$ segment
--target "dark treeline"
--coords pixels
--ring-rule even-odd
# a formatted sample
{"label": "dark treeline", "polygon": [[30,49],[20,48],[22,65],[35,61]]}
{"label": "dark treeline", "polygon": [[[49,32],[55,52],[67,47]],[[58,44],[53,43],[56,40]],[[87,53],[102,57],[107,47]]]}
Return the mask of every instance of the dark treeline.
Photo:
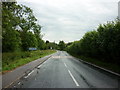
{"label": "dark treeline", "polygon": [[86,33],[81,40],[73,42],[68,45],[67,46],[66,50],[70,53],[76,55],[82,55],[88,57],[95,58],[99,60],[101,60],[107,62],[115,63],[120,64],[120,20],[118,19],[116,20],[111,22],[107,22],[107,24],[103,24],[98,26],[97,30],[94,30]]}
{"label": "dark treeline", "polygon": [[66,46],[65,42],[63,41],[59,41],[59,43],[57,44],[54,42],[52,42],[46,41],[46,48],[44,49],[54,49],[61,50],[65,50]]}
{"label": "dark treeline", "polygon": [[8,52],[23,51],[27,51],[28,49],[28,48],[32,47],[36,48],[40,50],[51,49],[58,49],[62,50],[64,47],[64,42],[62,41],[60,41],[60,44],[56,44],[55,42],[51,42],[42,40],[41,30],[41,26],[37,23],[37,20],[33,14],[33,10],[28,7],[24,5],[19,5],[15,2],[3,2],[2,5],[2,44],[3,52]]}

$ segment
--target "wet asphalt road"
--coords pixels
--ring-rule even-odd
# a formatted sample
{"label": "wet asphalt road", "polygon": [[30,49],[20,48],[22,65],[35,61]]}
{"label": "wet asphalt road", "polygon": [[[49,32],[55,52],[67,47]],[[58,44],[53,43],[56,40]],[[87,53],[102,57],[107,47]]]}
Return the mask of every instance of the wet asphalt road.
{"label": "wet asphalt road", "polygon": [[20,81],[13,85],[15,86],[12,87],[19,88],[118,88],[118,77],[115,76],[90,66],[83,63],[78,60],[77,60],[71,56],[67,53],[63,51],[59,51],[50,58],[46,61],[31,72],[23,77]]}

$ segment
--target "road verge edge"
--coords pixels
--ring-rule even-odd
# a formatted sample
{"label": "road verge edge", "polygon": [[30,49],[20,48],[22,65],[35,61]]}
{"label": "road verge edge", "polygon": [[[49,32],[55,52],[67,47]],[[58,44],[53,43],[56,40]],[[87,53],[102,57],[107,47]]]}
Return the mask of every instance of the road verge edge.
{"label": "road verge edge", "polygon": [[[11,86],[16,82],[20,80],[20,78],[21,78],[25,75],[31,71],[44,62],[50,58],[53,54],[58,53],[56,52],[52,54],[44,57],[42,58],[40,58],[31,62],[29,62],[29,63],[17,68],[14,70],[10,72],[6,73],[2,75],[2,84],[3,90],[5,88],[9,88]],[[15,75],[17,76],[14,76]]]}
{"label": "road verge edge", "polygon": [[76,59],[77,59],[82,62],[89,65],[102,70],[112,74],[117,76],[120,77],[120,74],[117,73],[110,70],[104,68],[91,63],[80,59],[73,56],[72,57]]}

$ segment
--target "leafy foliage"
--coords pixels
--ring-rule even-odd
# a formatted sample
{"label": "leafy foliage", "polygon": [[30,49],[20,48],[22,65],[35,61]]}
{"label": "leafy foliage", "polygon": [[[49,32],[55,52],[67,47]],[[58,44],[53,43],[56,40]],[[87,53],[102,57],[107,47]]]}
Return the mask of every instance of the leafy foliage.
{"label": "leafy foliage", "polygon": [[53,53],[57,51],[54,50],[36,50],[38,51],[33,51],[27,52],[29,51],[20,52],[4,53],[2,54],[3,60],[2,64],[3,68],[2,69],[3,71],[15,69],[17,67],[25,64],[32,61],[45,56]]}
{"label": "leafy foliage", "polygon": [[114,21],[110,22],[107,22],[107,24],[99,25],[100,26],[96,29],[98,30],[91,31],[86,33],[81,40],[73,42],[73,43],[67,46],[66,50],[71,53],[74,54],[78,55],[82,55],[90,57],[99,58],[99,59],[104,61],[106,62],[110,62],[118,64],[120,64],[120,23],[119,19],[117,19],[113,22]]}
{"label": "leafy foliage", "polygon": [[3,17],[2,21],[3,25],[2,23],[2,30],[3,36],[2,34],[3,48],[3,52],[12,52],[16,51],[21,50],[27,51],[29,47],[35,47],[39,49],[43,49],[44,42],[43,42],[41,33],[40,29],[41,31],[41,26],[37,24],[37,20],[33,14],[33,12],[29,7],[22,5],[18,5],[17,3],[13,2],[3,2],[2,5],[3,9],[2,7],[2,19]]}
{"label": "leafy foliage", "polygon": [[65,41],[60,41],[58,45],[60,50],[64,50],[66,46],[64,42]]}
{"label": "leafy foliage", "polygon": [[47,39],[46,43],[46,47],[44,48],[49,49],[58,49],[59,47],[57,46],[59,45],[54,42],[49,42]]}

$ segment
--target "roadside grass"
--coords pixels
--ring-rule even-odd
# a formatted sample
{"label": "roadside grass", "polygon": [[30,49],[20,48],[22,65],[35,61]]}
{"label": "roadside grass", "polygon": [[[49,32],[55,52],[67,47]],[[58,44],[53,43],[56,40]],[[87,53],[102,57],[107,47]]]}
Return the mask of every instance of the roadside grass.
{"label": "roadside grass", "polygon": [[108,62],[104,62],[101,60],[96,59],[94,58],[86,57],[82,55],[79,55],[81,56],[71,54],[71,55],[84,61],[86,61],[90,63],[94,64],[101,67],[112,71],[120,74],[120,66],[117,64],[112,63]]}
{"label": "roadside grass", "polygon": [[14,69],[18,67],[28,63],[35,60],[43,57],[51,54],[57,52],[54,50],[39,50],[35,51],[21,52],[5,53],[2,53],[2,71],[3,73]]}

